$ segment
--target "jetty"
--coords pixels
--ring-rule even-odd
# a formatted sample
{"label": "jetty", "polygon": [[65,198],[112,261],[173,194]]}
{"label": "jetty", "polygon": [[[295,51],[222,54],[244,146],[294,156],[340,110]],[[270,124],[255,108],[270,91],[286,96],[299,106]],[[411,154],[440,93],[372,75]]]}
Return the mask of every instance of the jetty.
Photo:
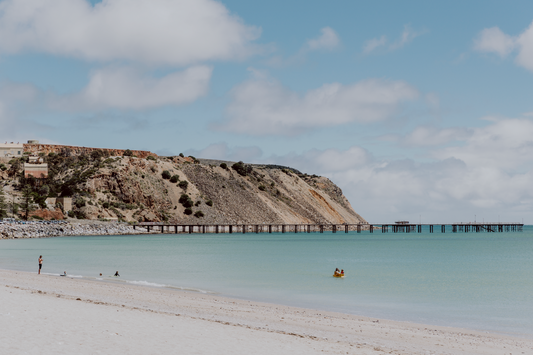
{"label": "jetty", "polygon": [[385,224],[360,223],[358,224],[173,224],[162,222],[144,222],[134,225],[133,228],[142,228],[149,232],[172,233],[186,233],[190,234],[195,233],[243,233],[311,233],[315,232],[322,233],[326,231],[334,233],[341,232],[349,233],[350,231],[358,233],[365,231],[372,233],[379,230],[383,233],[422,233],[423,230],[433,234],[437,225],[437,232],[440,225],[440,233],[446,233],[447,230],[453,233],[461,232],[465,233],[472,232],[522,232],[524,224],[520,223],[498,223],[481,222],[446,224],[412,224],[404,222],[400,222]]}

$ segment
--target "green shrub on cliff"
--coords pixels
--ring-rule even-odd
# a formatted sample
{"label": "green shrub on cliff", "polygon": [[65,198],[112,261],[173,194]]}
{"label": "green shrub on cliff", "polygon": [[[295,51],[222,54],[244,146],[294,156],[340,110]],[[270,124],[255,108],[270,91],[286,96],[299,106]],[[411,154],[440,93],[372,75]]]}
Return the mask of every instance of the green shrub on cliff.
{"label": "green shrub on cliff", "polygon": [[126,149],[123,154],[123,156],[133,156],[133,154],[131,150],[130,149]]}
{"label": "green shrub on cliff", "polygon": [[30,213],[35,209],[34,204],[34,194],[30,186],[27,186],[23,188],[22,193],[22,204],[21,206],[24,213],[23,219],[28,220],[29,216],[29,212]]}
{"label": "green shrub on cliff", "polygon": [[192,207],[194,204],[194,203],[190,197],[186,194],[182,194],[180,197],[179,202],[181,204],[185,207],[188,208]]}
{"label": "green shrub on cliff", "polygon": [[38,189],[40,190],[38,191],[41,196],[48,196],[50,193],[50,189],[48,185],[44,185]]}
{"label": "green shrub on cliff", "polygon": [[207,202],[206,200],[206,204],[211,207],[213,206],[213,201],[212,200],[208,200]]}
{"label": "green shrub on cliff", "polygon": [[246,165],[241,161],[239,161],[239,162],[232,165],[232,169],[234,169],[238,174],[242,176],[246,176],[250,173],[252,172],[252,167],[248,165]]}
{"label": "green shrub on cliff", "polygon": [[164,170],[162,173],[162,178],[167,180],[171,178],[171,175],[169,171],[168,170]]}
{"label": "green shrub on cliff", "polygon": [[82,199],[84,198],[78,197],[75,202],[75,206],[78,208],[82,208],[82,207],[86,206],[86,200]]}
{"label": "green shrub on cliff", "polygon": [[150,160],[156,161],[156,158],[150,155],[151,156],[149,156],[145,159]]}
{"label": "green shrub on cliff", "polygon": [[170,182],[175,183],[177,183],[179,180],[179,175],[174,175],[170,178]]}
{"label": "green shrub on cliff", "polygon": [[267,188],[263,185],[260,185],[258,188],[260,189],[258,190],[265,191],[266,189]]}
{"label": "green shrub on cliff", "polygon": [[99,149],[95,150],[93,150],[90,154],[90,156],[93,161],[97,161],[104,157],[107,157],[109,153],[106,151]]}
{"label": "green shrub on cliff", "polygon": [[227,170],[227,168],[228,168],[226,163],[222,163],[221,162],[220,167]]}
{"label": "green shrub on cliff", "polygon": [[195,218],[196,217],[199,218],[204,217],[204,213],[200,210],[194,213]]}
{"label": "green shrub on cliff", "polygon": [[189,215],[193,214],[191,213],[193,212],[191,208],[187,208],[184,210],[184,214]]}
{"label": "green shrub on cliff", "polygon": [[181,188],[185,190],[188,188],[188,182],[186,181],[180,181],[178,185]]}

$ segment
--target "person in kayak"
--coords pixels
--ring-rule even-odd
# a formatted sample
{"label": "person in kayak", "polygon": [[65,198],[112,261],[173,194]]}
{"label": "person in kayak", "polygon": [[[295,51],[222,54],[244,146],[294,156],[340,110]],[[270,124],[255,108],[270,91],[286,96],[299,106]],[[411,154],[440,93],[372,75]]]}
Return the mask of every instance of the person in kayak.
{"label": "person in kayak", "polygon": [[341,275],[341,274],[338,268],[337,267],[334,273],[335,276],[340,275]]}

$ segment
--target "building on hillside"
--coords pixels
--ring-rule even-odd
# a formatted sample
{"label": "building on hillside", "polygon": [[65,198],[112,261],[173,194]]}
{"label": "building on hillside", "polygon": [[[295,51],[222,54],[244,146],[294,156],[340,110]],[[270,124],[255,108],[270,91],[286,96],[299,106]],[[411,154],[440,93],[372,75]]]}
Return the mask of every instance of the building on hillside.
{"label": "building on hillside", "polygon": [[41,164],[37,164],[25,163],[24,166],[24,176],[28,179],[30,175],[36,178],[40,178],[38,179],[47,178],[48,176],[48,165],[45,163]]}
{"label": "building on hillside", "polygon": [[68,197],[58,197],[56,198],[54,197],[50,197],[46,199],[46,204],[50,207],[56,207],[58,203],[62,205],[64,212],[67,212],[72,210],[72,198]]}
{"label": "building on hillside", "polygon": [[24,145],[20,143],[16,143],[12,142],[10,143],[6,142],[4,143],[0,143],[0,158],[5,158],[22,157],[24,148]]}
{"label": "building on hillside", "polygon": [[34,156],[30,156],[28,162],[24,164],[24,175],[27,179],[30,175],[36,178],[48,178],[48,165],[44,161],[43,157]]}

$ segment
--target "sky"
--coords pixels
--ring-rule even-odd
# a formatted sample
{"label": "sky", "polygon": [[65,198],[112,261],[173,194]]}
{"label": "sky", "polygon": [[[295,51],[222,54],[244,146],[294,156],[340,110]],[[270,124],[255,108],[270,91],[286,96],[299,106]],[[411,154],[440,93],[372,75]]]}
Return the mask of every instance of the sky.
{"label": "sky", "polygon": [[306,173],[327,176],[342,189],[355,210],[371,223],[390,223],[399,219],[420,223],[448,223],[476,221],[533,223],[533,1],[423,1],[283,0],[258,1],[230,0],[0,0],[0,142],[36,140],[47,143],[94,147],[150,150],[160,155],[184,154],[202,158],[288,165]]}

